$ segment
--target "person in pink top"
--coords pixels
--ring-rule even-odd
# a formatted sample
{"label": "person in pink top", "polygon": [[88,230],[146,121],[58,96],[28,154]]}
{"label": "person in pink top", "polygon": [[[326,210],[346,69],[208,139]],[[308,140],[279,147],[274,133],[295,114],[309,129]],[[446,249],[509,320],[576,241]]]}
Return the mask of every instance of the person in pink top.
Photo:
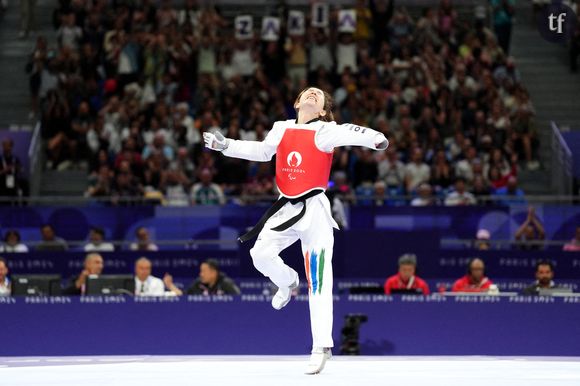
{"label": "person in pink top", "polygon": [[575,236],[570,242],[565,244],[563,248],[564,251],[576,252],[580,251],[580,226],[576,226]]}

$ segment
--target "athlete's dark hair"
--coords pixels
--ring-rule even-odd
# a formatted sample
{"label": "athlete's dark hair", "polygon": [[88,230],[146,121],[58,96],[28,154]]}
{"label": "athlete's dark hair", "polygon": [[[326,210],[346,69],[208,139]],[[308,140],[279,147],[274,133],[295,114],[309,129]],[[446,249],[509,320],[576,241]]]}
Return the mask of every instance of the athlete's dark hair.
{"label": "athlete's dark hair", "polygon": [[[334,118],[332,110],[333,108],[333,100],[331,95],[327,91],[322,90],[324,95],[324,106],[323,108],[326,113],[324,116],[319,116],[320,120],[328,122],[334,121]],[[309,86],[300,92],[296,99],[294,103],[295,107],[299,102],[301,97],[304,92],[311,88],[315,88],[313,86]],[[299,109],[295,108],[298,116],[299,113]]]}

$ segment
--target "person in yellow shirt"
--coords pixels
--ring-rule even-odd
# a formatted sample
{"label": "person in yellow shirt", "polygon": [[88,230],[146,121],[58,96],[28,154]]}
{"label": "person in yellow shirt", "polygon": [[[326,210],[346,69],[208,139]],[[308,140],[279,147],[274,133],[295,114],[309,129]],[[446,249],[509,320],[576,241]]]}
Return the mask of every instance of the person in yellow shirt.
{"label": "person in yellow shirt", "polygon": [[285,50],[288,58],[287,66],[288,70],[288,75],[290,78],[294,87],[300,86],[303,81],[306,80],[307,74],[307,54],[304,42],[304,36],[292,36],[287,39],[285,46]]}
{"label": "person in yellow shirt", "polygon": [[366,4],[366,0],[357,0],[356,11],[356,29],[354,34],[355,40],[369,40],[371,36],[371,30],[370,26],[372,21],[372,15],[370,10]]}

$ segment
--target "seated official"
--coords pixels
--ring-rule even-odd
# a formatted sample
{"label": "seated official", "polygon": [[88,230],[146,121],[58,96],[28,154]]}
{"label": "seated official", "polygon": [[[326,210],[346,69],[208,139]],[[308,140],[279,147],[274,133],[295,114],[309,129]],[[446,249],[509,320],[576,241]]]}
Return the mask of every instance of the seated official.
{"label": "seated official", "polygon": [[86,280],[89,275],[101,275],[104,267],[104,261],[101,255],[96,253],[89,253],[85,258],[83,271],[77,276],[71,278],[69,285],[62,291],[63,295],[84,295],[85,293]]}
{"label": "seated official", "polygon": [[[152,263],[148,258],[142,257],[135,262],[135,296],[170,296],[181,295],[182,291],[173,284],[172,278],[167,272],[162,280],[152,275]],[[166,286],[169,291],[165,290]]]}
{"label": "seated official", "polygon": [[140,296],[163,296],[165,292],[165,285],[161,279],[151,275],[152,269],[152,264],[150,260],[144,257],[140,257],[135,263],[135,295]]}
{"label": "seated official", "polygon": [[387,279],[384,285],[385,294],[391,294],[395,290],[405,290],[421,292],[422,294],[427,295],[430,293],[428,285],[425,281],[415,275],[417,263],[415,254],[403,254],[398,261],[399,269],[397,274],[392,276]]}
{"label": "seated official", "polygon": [[546,261],[541,261],[536,264],[536,268],[535,275],[536,281],[532,285],[528,287],[523,290],[523,294],[528,295],[539,295],[541,289],[551,289],[558,288],[553,280],[554,276],[554,271],[552,262]]}
{"label": "seated official", "polygon": [[209,259],[201,264],[199,276],[187,291],[187,294],[194,295],[239,295],[241,292],[233,280],[228,277],[222,272],[220,272],[219,265],[215,259]]}
{"label": "seated official", "polygon": [[489,278],[485,276],[485,264],[480,258],[474,258],[468,264],[468,271],[466,275],[454,282],[452,289],[452,292],[487,292],[493,283]]}
{"label": "seated official", "polygon": [[0,257],[0,296],[10,296],[11,292],[11,285],[10,281],[7,276],[9,272],[6,261],[4,258]]}

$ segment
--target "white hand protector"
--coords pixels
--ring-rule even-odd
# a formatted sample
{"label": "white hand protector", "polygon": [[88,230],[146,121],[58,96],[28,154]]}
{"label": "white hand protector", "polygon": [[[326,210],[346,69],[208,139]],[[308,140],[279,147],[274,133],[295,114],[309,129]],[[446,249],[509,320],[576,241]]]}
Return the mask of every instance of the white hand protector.
{"label": "white hand protector", "polygon": [[204,141],[206,147],[213,150],[218,151],[222,151],[226,149],[229,145],[228,140],[218,131],[213,132],[215,133],[205,132],[203,134]]}
{"label": "white hand protector", "polygon": [[380,133],[376,135],[375,140],[375,148],[378,150],[384,150],[388,147],[389,143],[384,134]]}

